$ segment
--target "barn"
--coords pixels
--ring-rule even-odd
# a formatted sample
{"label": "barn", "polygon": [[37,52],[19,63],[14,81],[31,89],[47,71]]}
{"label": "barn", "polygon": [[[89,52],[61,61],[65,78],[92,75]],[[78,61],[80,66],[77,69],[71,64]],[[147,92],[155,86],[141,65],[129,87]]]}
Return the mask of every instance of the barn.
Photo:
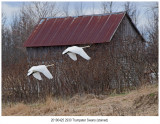
{"label": "barn", "polygon": [[[145,41],[127,13],[125,12],[116,12],[118,13],[113,13],[93,15],[88,15],[72,17],[56,17],[41,18],[31,34],[24,44],[26,48],[28,58],[28,68],[34,65],[47,64],[55,64],[55,66],[48,68],[54,77],[51,81],[43,77],[43,81],[39,81],[29,76],[29,81],[31,85],[35,85],[36,81],[40,83],[32,92],[38,92],[39,95],[50,94],[56,96],[61,96],[72,95],[78,93],[85,93],[104,94],[110,93],[111,90],[116,90],[116,92],[122,92],[124,88],[132,88],[137,86],[141,84],[141,79],[143,74],[144,66],[142,60],[143,59],[144,41]],[[62,55],[62,53],[67,47],[72,46],[84,46],[89,45],[91,46],[84,51],[92,58],[88,61],[79,56],[77,61],[73,61],[66,55]]]}

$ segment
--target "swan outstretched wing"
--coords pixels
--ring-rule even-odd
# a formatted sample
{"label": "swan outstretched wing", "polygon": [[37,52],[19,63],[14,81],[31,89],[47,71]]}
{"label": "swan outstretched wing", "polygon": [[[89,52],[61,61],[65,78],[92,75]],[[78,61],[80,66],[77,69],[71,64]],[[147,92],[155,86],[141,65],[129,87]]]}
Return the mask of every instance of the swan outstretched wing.
{"label": "swan outstretched wing", "polygon": [[34,74],[33,72],[33,75],[36,79],[41,80],[42,80],[42,78],[39,72],[35,72]]}
{"label": "swan outstretched wing", "polygon": [[76,54],[74,53],[67,53],[72,60],[76,61],[77,59]]}
{"label": "swan outstretched wing", "polygon": [[48,79],[52,79],[53,77],[51,73],[49,71],[45,65],[42,65],[40,69],[38,71],[44,74]]}
{"label": "swan outstretched wing", "polygon": [[81,51],[80,49],[79,53],[76,54],[78,54],[82,57],[87,60],[90,60],[91,59],[81,47]]}
{"label": "swan outstretched wing", "polygon": [[88,60],[92,59],[87,55],[83,49],[83,47],[71,46],[73,47],[69,47],[65,50],[64,50],[62,54],[63,54],[67,53],[71,59],[73,59],[75,62],[77,59],[76,54],[80,55],[82,57],[87,60]]}

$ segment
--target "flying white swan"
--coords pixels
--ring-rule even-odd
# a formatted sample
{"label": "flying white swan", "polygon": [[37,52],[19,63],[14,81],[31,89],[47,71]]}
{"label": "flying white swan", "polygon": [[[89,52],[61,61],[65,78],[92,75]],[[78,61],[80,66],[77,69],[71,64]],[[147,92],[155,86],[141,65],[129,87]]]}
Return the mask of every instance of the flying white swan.
{"label": "flying white swan", "polygon": [[40,65],[31,67],[28,71],[27,77],[28,76],[33,75],[36,79],[41,80],[42,80],[42,78],[40,74],[40,72],[44,74],[48,79],[52,79],[54,77],[52,75],[47,68],[47,67],[55,65],[53,64],[51,65],[46,65],[48,66],[44,65]]}
{"label": "flying white swan", "polygon": [[91,47],[89,46],[81,47],[73,46],[71,47],[69,47],[65,50],[64,50],[62,54],[66,54],[67,53],[72,60],[76,61],[77,59],[76,54],[78,54],[82,57],[87,60],[90,60],[91,59],[86,53],[83,49],[84,48]]}

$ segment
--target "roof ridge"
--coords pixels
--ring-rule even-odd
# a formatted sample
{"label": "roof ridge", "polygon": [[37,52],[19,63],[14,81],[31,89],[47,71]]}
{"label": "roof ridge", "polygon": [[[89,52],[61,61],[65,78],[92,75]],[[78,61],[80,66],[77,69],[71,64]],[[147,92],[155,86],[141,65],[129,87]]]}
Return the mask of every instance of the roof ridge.
{"label": "roof ridge", "polygon": [[126,11],[122,11],[118,12],[109,13],[97,14],[87,15],[73,16],[66,16],[62,17],[64,16],[54,17],[43,17],[39,19],[51,19],[54,18],[52,19],[56,18],[54,19],[59,18],[75,18],[80,17],[93,16],[102,16],[115,14],[119,14],[126,13]]}

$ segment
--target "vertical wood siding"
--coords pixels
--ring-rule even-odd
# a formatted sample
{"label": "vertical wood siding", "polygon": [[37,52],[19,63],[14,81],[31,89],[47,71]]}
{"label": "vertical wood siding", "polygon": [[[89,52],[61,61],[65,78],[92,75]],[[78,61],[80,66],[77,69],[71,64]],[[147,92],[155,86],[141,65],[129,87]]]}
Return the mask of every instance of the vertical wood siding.
{"label": "vertical wood siding", "polygon": [[56,96],[65,96],[69,95],[71,96],[77,93],[84,93],[105,94],[109,94],[111,90],[116,89],[117,92],[122,92],[123,88],[127,88],[139,85],[140,81],[140,77],[137,76],[136,72],[142,73],[143,69],[143,66],[140,67],[134,60],[137,56],[137,54],[141,56],[142,49],[139,49],[143,46],[141,38],[132,25],[127,16],[125,16],[122,21],[112,39],[109,43],[92,44],[90,48],[84,49],[91,58],[91,60],[87,61],[78,55],[78,61],[74,61],[70,59],[68,55],[62,55],[62,53],[68,46],[43,47],[27,48],[28,61],[29,63],[28,68],[35,65],[45,64],[46,65],[54,63],[56,65],[53,67],[48,67],[49,71],[53,74],[53,80],[49,80],[44,76],[42,74],[43,81],[39,81],[30,76],[27,83],[25,87],[28,89],[29,99],[35,100],[41,98],[45,98],[49,95]]}

